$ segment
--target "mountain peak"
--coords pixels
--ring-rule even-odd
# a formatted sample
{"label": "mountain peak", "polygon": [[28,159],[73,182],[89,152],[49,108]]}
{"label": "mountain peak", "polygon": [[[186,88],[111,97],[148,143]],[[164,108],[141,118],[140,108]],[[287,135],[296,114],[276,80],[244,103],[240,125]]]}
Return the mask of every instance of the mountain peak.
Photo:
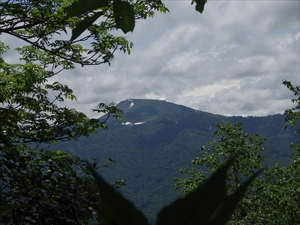
{"label": "mountain peak", "polygon": [[116,105],[118,108],[124,111],[124,113],[123,117],[127,120],[131,122],[141,122],[141,121],[145,122],[157,117],[157,116],[173,114],[194,114],[198,112],[200,112],[199,111],[189,108],[185,106],[175,104],[164,100],[142,99],[128,99],[123,101]]}

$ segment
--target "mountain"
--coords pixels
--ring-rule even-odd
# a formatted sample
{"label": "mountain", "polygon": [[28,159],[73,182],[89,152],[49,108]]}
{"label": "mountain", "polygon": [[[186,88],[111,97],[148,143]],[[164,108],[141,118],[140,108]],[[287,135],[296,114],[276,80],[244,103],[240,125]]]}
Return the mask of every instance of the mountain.
{"label": "mountain", "polygon": [[127,187],[123,187],[119,190],[150,218],[153,224],[157,213],[162,207],[179,196],[174,190],[173,177],[180,177],[179,169],[189,167],[190,161],[198,156],[199,148],[214,138],[212,134],[215,129],[215,124],[219,122],[224,123],[228,121],[232,123],[243,122],[245,131],[249,133],[258,133],[267,138],[264,148],[264,154],[268,156],[268,160],[264,163],[268,166],[277,163],[287,165],[291,158],[291,150],[288,142],[298,142],[299,138],[294,129],[284,129],[284,116],[280,114],[263,117],[227,117],[197,110],[165,101],[137,99],[130,99],[119,103],[117,107],[123,110],[126,123],[111,118],[108,120],[109,130],[101,130],[88,138],[81,138],[78,142],[59,143],[56,147],[86,159],[98,159],[100,165],[106,164],[106,159],[111,158],[118,162],[106,168],[99,169],[99,173],[112,184],[115,180],[124,179]]}

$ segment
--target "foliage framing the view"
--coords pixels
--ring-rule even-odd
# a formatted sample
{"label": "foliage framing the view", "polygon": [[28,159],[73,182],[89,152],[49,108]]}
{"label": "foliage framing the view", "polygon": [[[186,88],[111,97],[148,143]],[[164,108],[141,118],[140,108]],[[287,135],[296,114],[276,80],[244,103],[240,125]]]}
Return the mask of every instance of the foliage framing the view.
{"label": "foliage framing the view", "polygon": [[[70,8],[77,2],[67,1],[51,1],[45,0],[19,1],[14,0],[0,2],[0,32],[20,39],[30,44],[17,49],[21,56],[22,64],[8,64],[1,57],[1,108],[3,119],[1,123],[0,140],[2,167],[1,183],[2,187],[1,200],[3,204],[10,205],[13,209],[1,218],[2,222],[10,224],[85,224],[91,222],[99,212],[106,212],[101,216],[106,223],[126,224],[126,214],[122,216],[121,210],[132,209],[131,219],[140,218],[130,203],[117,193],[97,175],[93,169],[87,169],[86,163],[61,151],[49,152],[39,145],[43,143],[50,143],[60,140],[76,139],[83,135],[87,136],[99,127],[106,128],[105,122],[88,119],[84,114],[72,109],[57,106],[56,101],[61,102],[65,99],[75,100],[72,90],[68,86],[56,82],[47,84],[47,79],[66,69],[73,69],[76,63],[82,66],[110,63],[116,50],[121,50],[129,53],[132,44],[123,37],[111,35],[110,31],[121,28],[124,33],[134,30],[135,19],[144,19],[153,15],[155,10],[166,12],[167,10],[160,1],[113,1],[105,4],[101,0],[96,4],[84,4],[84,7]],[[235,160],[229,160],[222,168],[216,169],[210,178],[194,192],[166,207],[158,216],[157,224],[202,224],[223,224],[227,222],[251,182],[258,175],[252,170],[242,176],[251,176],[244,184],[238,173],[242,167],[235,167]],[[101,103],[96,111],[110,114],[121,113],[115,107]],[[61,40],[56,37],[72,29],[71,40]],[[196,0],[196,10],[202,13],[206,1]],[[228,181],[233,178],[240,183],[232,190],[228,189],[232,183]],[[98,188],[94,187],[90,171],[98,184]],[[1,53],[5,52],[8,47],[1,43]],[[226,175],[230,167],[233,171],[233,176]],[[108,193],[109,199],[102,198],[104,193]],[[142,219],[135,224],[148,223]],[[34,147],[27,145],[27,143],[37,143]],[[239,157],[240,153],[235,153],[230,156]],[[95,3],[95,1],[81,1],[85,3]],[[54,94],[54,99],[49,98],[49,94]],[[84,43],[89,43],[90,47],[84,47]],[[188,209],[187,205],[194,208],[183,213]],[[298,215],[293,215],[293,219],[298,219]],[[79,8],[84,11],[80,13],[77,12]],[[258,169],[259,162],[253,169]],[[72,11],[76,13],[70,17]],[[293,109],[290,114],[295,115]],[[199,198],[203,199],[199,205]],[[52,212],[56,212],[54,218]]]}

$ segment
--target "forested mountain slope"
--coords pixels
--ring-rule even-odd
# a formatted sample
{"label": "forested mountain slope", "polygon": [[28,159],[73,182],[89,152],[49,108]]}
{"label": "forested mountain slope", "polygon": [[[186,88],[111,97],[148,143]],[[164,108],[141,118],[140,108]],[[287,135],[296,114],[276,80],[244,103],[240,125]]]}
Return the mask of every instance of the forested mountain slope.
{"label": "forested mountain slope", "polygon": [[124,179],[127,187],[122,187],[121,191],[141,209],[153,221],[159,209],[179,196],[174,191],[173,177],[180,177],[179,169],[188,166],[191,160],[196,157],[200,147],[212,139],[216,123],[229,121],[233,123],[243,122],[245,131],[251,133],[258,133],[266,138],[264,154],[268,155],[268,159],[265,163],[266,166],[278,163],[285,165],[289,162],[291,155],[291,150],[288,143],[298,141],[297,134],[291,129],[284,129],[284,115],[275,115],[263,117],[227,117],[196,110],[164,101],[154,100],[131,99],[120,103],[116,106],[124,111],[123,116],[127,122],[123,122],[113,119],[108,120],[109,130],[101,130],[88,138],[82,138],[77,142],[60,143],[56,146],[73,154],[89,160],[93,158],[99,160],[99,164],[106,164],[106,159],[111,158],[118,163],[99,170],[100,174],[111,182],[120,179]]}

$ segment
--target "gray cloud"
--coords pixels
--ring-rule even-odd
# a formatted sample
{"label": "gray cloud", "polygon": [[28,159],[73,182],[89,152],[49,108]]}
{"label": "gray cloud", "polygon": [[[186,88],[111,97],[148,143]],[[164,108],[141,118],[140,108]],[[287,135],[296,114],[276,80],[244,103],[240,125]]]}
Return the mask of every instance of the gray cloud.
{"label": "gray cloud", "polygon": [[204,13],[200,14],[194,10],[189,1],[164,1],[172,13],[158,14],[154,17],[137,23],[134,32],[124,35],[135,44],[130,56],[120,53],[116,54],[111,66],[106,65],[78,68],[73,71],[67,71],[52,79],[67,83],[75,91],[78,101],[73,103],[67,102],[68,105],[85,112],[90,116],[98,116],[91,113],[90,109],[95,107],[99,102],[117,102],[131,98],[147,98],[162,99],[213,113],[228,115],[264,115],[282,113],[290,104],[291,93],[281,84],[283,79],[288,79],[298,85],[299,74],[299,1],[211,1],[207,3]]}

